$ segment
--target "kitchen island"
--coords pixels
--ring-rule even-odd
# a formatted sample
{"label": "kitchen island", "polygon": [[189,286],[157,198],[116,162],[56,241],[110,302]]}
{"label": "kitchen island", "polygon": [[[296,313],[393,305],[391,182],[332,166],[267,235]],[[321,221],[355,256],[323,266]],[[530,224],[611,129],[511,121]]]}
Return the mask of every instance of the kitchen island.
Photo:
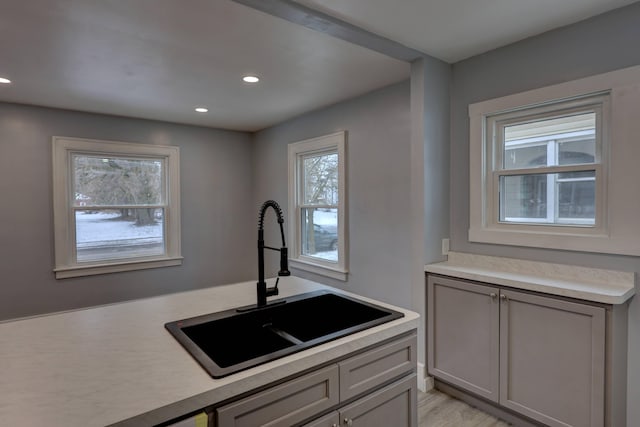
{"label": "kitchen island", "polygon": [[[154,425],[170,421],[279,382],[412,331],[418,327],[418,315],[413,312],[362,297],[357,298],[400,311],[405,317],[246,370],[220,379],[212,379],[165,329],[164,323],[253,304],[256,299],[255,282],[251,281],[85,309],[0,323],[0,426],[57,426]],[[294,277],[280,278],[280,298],[321,289],[340,291],[314,282]]]}

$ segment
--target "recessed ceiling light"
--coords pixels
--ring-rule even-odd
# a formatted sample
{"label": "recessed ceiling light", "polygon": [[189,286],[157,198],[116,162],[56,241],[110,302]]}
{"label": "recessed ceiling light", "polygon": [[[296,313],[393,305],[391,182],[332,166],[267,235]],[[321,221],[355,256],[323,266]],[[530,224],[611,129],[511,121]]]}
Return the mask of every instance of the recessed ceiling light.
{"label": "recessed ceiling light", "polygon": [[7,84],[11,83],[11,80],[8,79],[3,77],[0,77],[0,83],[3,84]]}
{"label": "recessed ceiling light", "polygon": [[260,79],[256,76],[250,75],[248,75],[243,77],[243,81],[247,82],[248,83],[257,83]]}
{"label": "recessed ceiling light", "polygon": [[202,107],[197,107],[196,106],[195,111],[200,113],[204,113],[208,112],[208,108]]}

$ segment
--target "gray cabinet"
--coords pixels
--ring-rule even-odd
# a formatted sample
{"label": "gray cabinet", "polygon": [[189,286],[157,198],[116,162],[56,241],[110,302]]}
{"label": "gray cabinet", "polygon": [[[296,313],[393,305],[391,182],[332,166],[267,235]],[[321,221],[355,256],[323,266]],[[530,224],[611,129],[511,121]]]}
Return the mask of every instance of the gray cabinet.
{"label": "gray cabinet", "polygon": [[436,378],[486,398],[530,418],[550,426],[604,426],[605,419],[605,308],[458,280],[429,275],[428,284],[428,372]]}
{"label": "gray cabinet", "polygon": [[605,309],[598,307],[518,292],[501,290],[500,323],[500,404],[551,426],[604,426],[605,320]]}
{"label": "gray cabinet", "polygon": [[339,418],[345,426],[368,427],[410,426],[417,427],[417,394],[416,375],[414,374],[402,380],[398,381],[375,392],[355,402],[340,409]]}
{"label": "gray cabinet", "polygon": [[499,306],[498,299],[499,289],[486,286],[476,285],[451,279],[430,277],[428,289],[428,369],[431,375],[442,379],[451,384],[462,387],[478,395],[494,401],[498,401],[499,337]]}
{"label": "gray cabinet", "polygon": [[374,427],[405,426],[417,427],[417,381],[416,374],[412,374],[349,404],[324,416],[304,425],[304,427],[319,427],[358,426]]}
{"label": "gray cabinet", "polygon": [[339,403],[338,378],[338,368],[335,364],[250,396],[217,409],[217,415],[218,425],[222,427],[232,426],[236,427],[275,426],[290,426],[309,418]]}
{"label": "gray cabinet", "polygon": [[365,392],[414,370],[417,365],[416,337],[412,335],[398,340],[393,341],[361,354],[347,359],[338,363],[340,374],[340,399],[344,401]]}
{"label": "gray cabinet", "polygon": [[340,419],[338,411],[334,411],[324,416],[304,425],[303,427],[338,427],[340,424]]}
{"label": "gray cabinet", "polygon": [[[416,356],[416,332],[406,336],[402,336],[376,346],[364,352],[340,360],[301,376],[258,392],[215,409],[215,425],[219,427],[254,427],[258,426],[283,427],[298,425],[306,420],[314,420],[303,425],[307,427],[332,427],[340,425],[395,426],[417,427]],[[314,418],[329,411],[325,416]],[[386,423],[391,418],[394,422]]]}

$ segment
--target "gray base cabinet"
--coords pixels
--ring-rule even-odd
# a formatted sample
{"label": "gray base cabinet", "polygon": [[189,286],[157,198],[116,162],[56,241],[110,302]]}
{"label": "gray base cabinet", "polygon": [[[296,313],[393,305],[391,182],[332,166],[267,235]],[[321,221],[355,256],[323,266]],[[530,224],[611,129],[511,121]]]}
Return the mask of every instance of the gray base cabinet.
{"label": "gray base cabinet", "polygon": [[415,373],[403,379],[395,382],[357,401],[329,414],[304,425],[304,427],[328,427],[349,426],[378,427],[401,426],[417,426],[417,379]]}
{"label": "gray base cabinet", "polygon": [[218,426],[251,427],[263,425],[291,425],[298,423],[334,406],[339,403],[338,382],[338,366],[333,365],[303,376],[217,409]]}
{"label": "gray base cabinet", "polygon": [[428,275],[428,372],[438,379],[473,393],[548,426],[561,426],[600,427],[605,425],[605,344],[606,308],[590,304],[585,304],[461,280]]}
{"label": "gray base cabinet", "polygon": [[463,388],[490,400],[497,401],[499,393],[498,385],[499,361],[499,289],[442,278],[430,278],[428,289],[428,368],[431,375]]}
{"label": "gray base cabinet", "polygon": [[339,418],[346,426],[363,427],[417,426],[417,387],[416,375],[414,374],[405,379],[390,385],[368,396],[342,408],[339,412]]}
{"label": "gray base cabinet", "polygon": [[605,312],[603,308],[510,291],[501,290],[500,315],[500,404],[551,426],[604,426],[605,322]]}
{"label": "gray base cabinet", "polygon": [[340,414],[336,411],[329,414],[315,420],[304,425],[304,427],[336,427],[340,426]]}
{"label": "gray base cabinet", "polygon": [[304,425],[308,427],[367,426],[380,426],[417,427],[416,332],[373,347],[362,353],[337,361],[326,366],[214,409],[211,423],[218,427],[254,427],[258,426],[285,427]]}

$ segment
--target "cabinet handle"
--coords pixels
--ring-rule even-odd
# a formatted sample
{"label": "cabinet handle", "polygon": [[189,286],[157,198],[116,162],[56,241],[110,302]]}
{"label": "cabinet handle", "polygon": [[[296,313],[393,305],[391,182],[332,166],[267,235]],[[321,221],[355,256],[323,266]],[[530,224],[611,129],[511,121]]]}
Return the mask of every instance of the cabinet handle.
{"label": "cabinet handle", "polygon": [[490,295],[491,299],[495,300],[497,298],[497,294],[492,292],[491,294],[490,292]]}
{"label": "cabinet handle", "polygon": [[335,422],[334,424],[333,422],[332,427],[338,427],[338,426]]}
{"label": "cabinet handle", "polygon": [[500,296],[501,300],[506,302],[507,300],[508,302],[508,297],[504,294],[500,294]]}
{"label": "cabinet handle", "polygon": [[348,418],[345,418],[344,420],[344,424],[348,426],[352,426],[353,424],[353,420]]}

